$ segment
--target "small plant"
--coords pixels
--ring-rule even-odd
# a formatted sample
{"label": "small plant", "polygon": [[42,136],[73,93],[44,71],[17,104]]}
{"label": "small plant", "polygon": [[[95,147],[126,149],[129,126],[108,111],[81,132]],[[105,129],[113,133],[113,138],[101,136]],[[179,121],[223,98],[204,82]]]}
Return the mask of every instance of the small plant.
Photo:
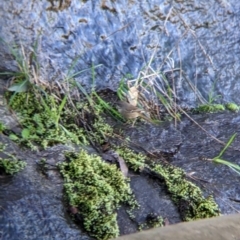
{"label": "small plant", "polygon": [[195,109],[194,110],[195,112],[202,113],[211,113],[225,111],[223,110],[227,109],[234,112],[238,112],[240,108],[239,107],[237,104],[233,103],[228,103],[224,105],[220,104],[216,104],[210,103],[212,104],[207,104],[201,105]]}
{"label": "small plant", "polygon": [[7,42],[2,39],[0,39],[8,48],[11,54],[16,62],[18,67],[18,71],[16,72],[1,72],[0,75],[4,75],[7,76],[11,78],[11,85],[8,89],[9,92],[12,92],[11,97],[9,100],[9,104],[10,104],[14,101],[17,94],[20,93],[28,92],[34,84],[34,81],[36,81],[36,75],[38,74],[39,66],[37,59],[38,37],[37,39],[31,48],[31,50],[27,55],[26,50],[21,44],[20,46],[14,45],[10,46]]}
{"label": "small plant", "polygon": [[14,80],[14,84],[8,88],[8,90],[16,93],[25,92],[27,91],[30,85],[32,77],[32,73],[31,64],[34,64],[35,68],[35,71],[38,71],[37,57],[36,53],[38,45],[38,41],[36,39],[31,52],[28,57],[22,45],[21,47],[14,45],[13,46],[9,46],[7,42],[2,39],[0,39],[0,41],[4,42],[8,47],[9,50],[11,54],[17,63],[17,64],[19,71],[14,73],[15,72],[4,72],[0,73],[0,75],[3,75],[12,76],[13,80]]}
{"label": "small plant", "polygon": [[152,228],[163,227],[164,225],[164,221],[162,217],[160,216],[155,215],[157,214],[151,213],[150,215],[149,213],[146,219],[146,222],[145,222],[138,226],[139,231],[146,230]]}
{"label": "small plant", "polygon": [[222,96],[220,95],[215,95],[214,92],[216,86],[216,82],[218,81],[215,80],[212,85],[211,89],[208,95],[208,104],[211,105],[215,102],[213,101],[217,101],[217,99],[218,99]]}
{"label": "small plant", "polygon": [[95,109],[96,113],[101,113],[103,111],[107,113],[113,117],[114,118],[123,120],[122,116],[119,113],[119,112],[114,109],[110,104],[105,101],[94,91],[93,94],[94,97],[96,97],[96,102]]}
{"label": "small plant", "polygon": [[128,148],[124,146],[120,147],[116,147],[116,151],[126,162],[129,167],[130,168],[136,172],[140,171],[145,167],[145,163],[146,157],[141,153],[136,153],[131,150]]}
{"label": "small plant", "polygon": [[224,153],[234,140],[236,136],[236,132],[235,134],[233,134],[229,140],[226,145],[223,149],[219,154],[219,155],[213,158],[214,159],[203,158],[203,159],[214,162],[214,163],[223,164],[229,167],[240,175],[240,166],[238,165],[225,160],[224,160],[221,158]]}
{"label": "small plant", "polygon": [[67,96],[65,95],[61,101],[60,104],[56,102],[56,99],[52,96],[48,94],[45,91],[45,98],[41,97],[41,101],[50,118],[51,118],[54,123],[57,129],[59,127],[59,123],[60,117],[62,113],[67,100]]}
{"label": "small plant", "polygon": [[59,143],[64,143],[73,142],[79,144],[83,143],[87,143],[86,137],[84,135],[84,130],[78,127],[74,122],[74,118],[76,114],[74,110],[70,110],[67,106],[67,98],[66,96],[61,100],[54,96],[44,91],[44,95],[41,87],[34,87],[27,93],[17,93],[14,101],[10,105],[11,108],[16,111],[19,118],[20,123],[23,128],[21,135],[11,134],[10,137],[13,140],[19,143],[29,147],[34,150],[36,150],[38,145],[45,148],[54,144]]}
{"label": "small plant", "polygon": [[124,80],[128,77],[131,77],[131,75],[127,75],[126,78],[122,78],[119,83],[119,85],[117,91],[117,95],[120,100],[122,100],[128,98],[129,96],[128,97],[129,91],[129,87],[127,83],[129,82]]}
{"label": "small plant", "polygon": [[[134,85],[134,87],[138,89],[138,102],[151,113],[151,118],[161,120],[161,115],[159,109],[163,110],[164,109],[170,116],[176,120],[180,120],[180,116],[178,107],[176,103],[177,96],[174,87],[174,83],[171,83],[164,72],[160,70],[154,70],[151,66],[153,60],[154,54],[147,64],[139,74],[139,75],[136,79],[130,80],[124,82],[123,78],[120,83],[118,88],[117,93],[120,99],[124,97],[128,99],[129,103],[129,96],[130,85]],[[174,62],[172,58],[168,57],[169,66],[172,69],[168,71],[173,72],[175,71],[174,66]]]}
{"label": "small plant", "polygon": [[[121,120],[121,117],[117,111],[99,96],[95,90],[95,70],[96,68],[101,66],[101,64],[96,66],[93,65],[90,70],[91,70],[92,76],[92,82],[93,80],[91,92],[89,93],[83,88],[81,84],[73,79],[73,78],[76,74],[75,74],[66,78],[69,80],[70,80],[73,86],[77,86],[78,89],[87,100],[89,104],[90,108],[92,108],[95,114],[98,115],[102,112],[104,111],[108,113],[115,118],[117,116],[118,120],[120,118]],[[84,71],[82,71],[78,73],[79,74]]]}
{"label": "small plant", "polygon": [[179,207],[181,216],[184,221],[188,221],[216,216],[219,216],[220,212],[218,206],[214,200],[212,196],[204,197],[200,188],[185,179],[185,173],[181,169],[171,165],[154,164],[151,168],[159,177],[159,178],[163,180],[172,199],[175,204]]}

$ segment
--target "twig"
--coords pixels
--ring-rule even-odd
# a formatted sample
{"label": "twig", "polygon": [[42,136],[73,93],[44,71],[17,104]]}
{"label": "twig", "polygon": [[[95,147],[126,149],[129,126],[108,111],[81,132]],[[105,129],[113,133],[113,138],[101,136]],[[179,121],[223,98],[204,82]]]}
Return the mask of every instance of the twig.
{"label": "twig", "polygon": [[194,123],[209,136],[213,139],[219,143],[223,145],[225,145],[227,144],[222,141],[218,139],[211,134],[200,125],[192,118],[188,115],[190,114],[185,113],[187,112],[185,111],[179,106],[178,105],[178,109],[184,114]]}
{"label": "twig", "polygon": [[166,24],[169,18],[172,11],[173,7],[171,7],[164,22],[164,28],[166,32],[167,36],[169,36],[169,34],[166,27]]}

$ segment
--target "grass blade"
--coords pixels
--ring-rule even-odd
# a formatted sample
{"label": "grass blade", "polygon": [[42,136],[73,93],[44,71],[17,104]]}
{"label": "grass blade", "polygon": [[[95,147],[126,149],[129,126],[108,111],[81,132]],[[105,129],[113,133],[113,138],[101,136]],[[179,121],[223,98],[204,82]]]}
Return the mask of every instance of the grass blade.
{"label": "grass blade", "polygon": [[61,102],[60,107],[59,105],[58,111],[55,122],[56,126],[58,127],[59,120],[61,115],[61,113],[66,103],[67,99],[67,95],[66,94]]}
{"label": "grass blade", "polygon": [[215,158],[212,160],[216,163],[223,164],[231,168],[233,168],[237,171],[240,171],[240,166],[236,164],[230,162],[219,158]]}
{"label": "grass blade", "polygon": [[223,149],[218,156],[214,158],[214,160],[217,159],[221,158],[221,157],[225,151],[231,144],[235,138],[236,137],[236,133],[234,134],[233,134]]}

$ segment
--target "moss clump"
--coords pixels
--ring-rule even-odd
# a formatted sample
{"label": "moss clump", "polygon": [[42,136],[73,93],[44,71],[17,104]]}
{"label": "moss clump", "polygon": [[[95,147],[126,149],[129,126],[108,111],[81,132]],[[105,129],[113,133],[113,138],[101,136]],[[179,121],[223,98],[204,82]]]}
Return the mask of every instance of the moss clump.
{"label": "moss clump", "polygon": [[117,237],[119,234],[119,229],[117,223],[117,219],[116,209],[124,202],[129,204],[132,206],[135,204],[130,187],[122,174],[115,165],[110,165],[102,161],[101,158],[95,155],[90,155],[85,151],[82,150],[79,154],[69,153],[65,154],[68,160],[60,165],[60,170],[65,180],[64,186],[67,198],[70,206],[77,207],[80,214],[84,221],[83,226],[90,234],[90,235],[99,239],[107,239]]}
{"label": "moss clump", "polygon": [[170,165],[166,166],[162,166],[157,164],[151,169],[155,172],[160,175],[161,178],[163,178],[169,192],[170,192],[172,199],[179,208],[180,213],[183,220],[188,221],[198,219],[207,218],[215,216],[219,216],[220,212],[218,206],[212,197],[204,198],[201,191],[199,187],[188,181],[183,178],[185,178],[185,174],[180,168],[174,167]]}
{"label": "moss clump", "polygon": [[149,214],[146,219],[146,222],[141,224],[141,226],[140,224],[138,228],[139,230],[140,231],[145,230],[158,227],[163,227],[164,225],[164,221],[162,217],[160,216],[155,216],[155,214]]}
{"label": "moss clump", "polygon": [[143,154],[139,153],[138,154],[133,152],[133,151],[126,147],[118,147],[117,146],[116,151],[125,161],[129,167],[130,168],[137,172],[143,169],[145,165],[145,161],[146,157]]}
{"label": "moss clump", "polygon": [[7,174],[10,174],[11,175],[16,173],[22,170],[23,170],[26,165],[26,163],[22,161],[18,160],[4,159],[0,158],[0,169]]}
{"label": "moss clump", "polygon": [[206,105],[202,105],[196,108],[194,111],[200,113],[211,113],[223,111],[225,110],[225,106],[221,104],[204,104]]}
{"label": "moss clump", "polygon": [[[106,141],[107,136],[112,136],[113,130],[100,115],[102,111],[101,105],[95,104],[94,108],[85,102],[76,103],[75,107],[68,106],[66,95],[60,100],[50,93],[49,94],[39,88],[32,86],[31,87],[28,92],[15,93],[12,96],[10,92],[6,94],[11,108],[17,112],[21,125],[23,128],[21,134],[18,135],[14,134],[9,135],[11,139],[34,150],[39,146],[45,148],[60,143],[64,144],[68,142],[72,142],[77,144],[87,145],[91,141],[100,144]],[[87,115],[87,124],[85,118]]]}
{"label": "moss clump", "polygon": [[224,105],[220,104],[208,104],[202,105],[196,108],[194,111],[200,113],[211,113],[223,111],[226,109],[227,109],[234,112],[238,112],[240,108],[237,104],[233,103],[228,103]]}
{"label": "moss clump", "polygon": [[0,133],[4,131],[6,129],[5,125],[1,122],[0,123]]}
{"label": "moss clump", "polygon": [[20,160],[19,160],[14,156],[8,153],[4,152],[5,148],[5,145],[1,144],[0,145],[0,153],[2,153],[2,154],[7,156],[3,158],[1,156],[0,159],[0,173],[3,172],[7,174],[13,175],[14,174],[22,170],[23,170],[26,165],[26,163]]}
{"label": "moss clump", "polygon": [[174,166],[170,165],[153,164],[153,166],[145,165],[145,159],[146,157],[142,154],[137,154],[130,150],[125,147],[116,150],[119,154],[134,171],[140,171],[144,169],[151,174],[156,175],[162,180],[163,180],[166,186],[168,191],[171,195],[171,197],[174,202],[179,208],[180,214],[183,220],[188,221],[196,219],[209,218],[209,217],[218,216],[220,213],[219,209],[217,205],[212,197],[204,198],[200,189],[200,188],[185,179],[185,174],[183,170]]}
{"label": "moss clump", "polygon": [[93,124],[94,132],[92,132],[92,139],[93,141],[99,143],[97,144],[101,144],[105,142],[106,142],[106,136],[112,136],[113,134],[113,128],[108,124],[105,121],[101,116],[98,116],[95,120]]}
{"label": "moss clump", "polygon": [[226,106],[226,110],[227,109],[234,112],[238,112],[240,108],[239,107],[237,104],[233,103],[228,103],[224,106]]}
{"label": "moss clump", "polygon": [[33,87],[28,91],[30,92],[16,93],[10,96],[10,93],[8,93],[9,104],[12,109],[16,111],[19,117],[19,120],[23,129],[20,135],[11,134],[10,137],[11,139],[32,149],[37,149],[37,146],[40,146],[44,148],[58,143],[62,143],[73,142],[79,144],[87,144],[87,140],[84,136],[84,130],[76,126],[73,122],[74,114],[67,108],[60,110],[61,103],[57,101],[54,97],[43,93],[38,89]]}

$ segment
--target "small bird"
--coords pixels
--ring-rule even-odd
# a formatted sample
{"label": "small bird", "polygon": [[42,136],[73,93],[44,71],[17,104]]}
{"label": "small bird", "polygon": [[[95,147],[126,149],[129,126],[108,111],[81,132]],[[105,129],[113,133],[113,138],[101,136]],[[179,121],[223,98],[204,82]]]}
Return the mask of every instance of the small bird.
{"label": "small bird", "polygon": [[130,119],[134,119],[134,121],[132,126],[134,126],[134,124],[137,118],[140,117],[144,119],[149,122],[153,123],[153,121],[149,118],[147,117],[143,114],[145,111],[124,101],[119,101],[117,104],[117,108],[119,112],[125,118],[129,120]]}

